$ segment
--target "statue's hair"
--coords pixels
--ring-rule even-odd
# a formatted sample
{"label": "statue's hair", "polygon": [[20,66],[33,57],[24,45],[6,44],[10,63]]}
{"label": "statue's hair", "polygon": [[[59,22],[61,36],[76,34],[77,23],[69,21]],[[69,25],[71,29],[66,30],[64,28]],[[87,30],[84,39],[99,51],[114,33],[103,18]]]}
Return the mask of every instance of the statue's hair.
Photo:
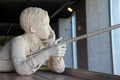
{"label": "statue's hair", "polygon": [[41,19],[43,21],[45,19],[49,19],[48,14],[48,12],[40,8],[34,7],[30,7],[25,9],[21,12],[20,19],[20,24],[22,29],[26,31],[24,32],[30,32],[30,27],[34,25],[37,25],[40,21]]}

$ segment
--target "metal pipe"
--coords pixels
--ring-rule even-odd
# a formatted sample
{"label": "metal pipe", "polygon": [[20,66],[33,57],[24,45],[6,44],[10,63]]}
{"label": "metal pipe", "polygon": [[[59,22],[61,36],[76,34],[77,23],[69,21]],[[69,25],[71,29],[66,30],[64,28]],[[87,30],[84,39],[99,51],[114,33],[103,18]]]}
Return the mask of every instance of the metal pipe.
{"label": "metal pipe", "polygon": [[56,11],[53,13],[54,14],[50,16],[50,20],[51,19],[54,17],[61,11],[66,7],[69,5],[70,5],[71,2],[69,1],[68,0],[65,4]]}

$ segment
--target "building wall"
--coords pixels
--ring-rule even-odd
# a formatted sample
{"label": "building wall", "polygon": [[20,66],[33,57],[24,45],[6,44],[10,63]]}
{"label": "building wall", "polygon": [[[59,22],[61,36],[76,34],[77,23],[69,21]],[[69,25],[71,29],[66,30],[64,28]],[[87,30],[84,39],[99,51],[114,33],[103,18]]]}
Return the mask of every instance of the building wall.
{"label": "building wall", "polygon": [[[105,33],[92,37],[88,38],[87,41],[88,57],[88,68],[90,71],[94,71],[106,73],[112,73],[112,63],[111,48],[111,41],[110,32],[105,32]],[[102,29],[108,27],[110,25],[109,10],[109,0],[86,0],[86,9],[87,25],[87,33]]]}

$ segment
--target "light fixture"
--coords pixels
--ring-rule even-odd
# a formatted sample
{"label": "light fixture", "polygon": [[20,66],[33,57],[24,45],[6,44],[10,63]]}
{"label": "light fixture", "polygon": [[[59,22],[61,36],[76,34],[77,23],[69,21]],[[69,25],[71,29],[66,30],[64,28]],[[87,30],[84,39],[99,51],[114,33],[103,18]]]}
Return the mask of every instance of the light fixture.
{"label": "light fixture", "polygon": [[73,9],[70,7],[69,7],[66,9],[70,12],[73,12]]}

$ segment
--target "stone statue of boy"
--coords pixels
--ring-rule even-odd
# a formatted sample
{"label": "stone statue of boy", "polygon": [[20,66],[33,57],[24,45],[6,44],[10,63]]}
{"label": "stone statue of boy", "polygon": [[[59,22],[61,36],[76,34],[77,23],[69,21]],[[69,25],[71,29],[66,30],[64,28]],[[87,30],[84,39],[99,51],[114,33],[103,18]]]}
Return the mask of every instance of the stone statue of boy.
{"label": "stone statue of boy", "polygon": [[53,46],[52,45],[56,44],[62,39],[59,39],[55,40],[55,34],[51,27],[50,28],[49,21],[50,20],[47,11],[44,10],[40,8],[34,7],[30,7],[23,10],[20,16],[20,24],[22,28],[25,32],[24,34],[16,37],[12,39],[1,49],[0,54],[0,72],[4,72],[15,71],[20,75],[29,75],[34,73],[39,69],[41,65],[45,64],[52,70],[59,73],[63,72],[65,68],[64,60],[63,59],[66,49],[66,45],[64,44]]}

